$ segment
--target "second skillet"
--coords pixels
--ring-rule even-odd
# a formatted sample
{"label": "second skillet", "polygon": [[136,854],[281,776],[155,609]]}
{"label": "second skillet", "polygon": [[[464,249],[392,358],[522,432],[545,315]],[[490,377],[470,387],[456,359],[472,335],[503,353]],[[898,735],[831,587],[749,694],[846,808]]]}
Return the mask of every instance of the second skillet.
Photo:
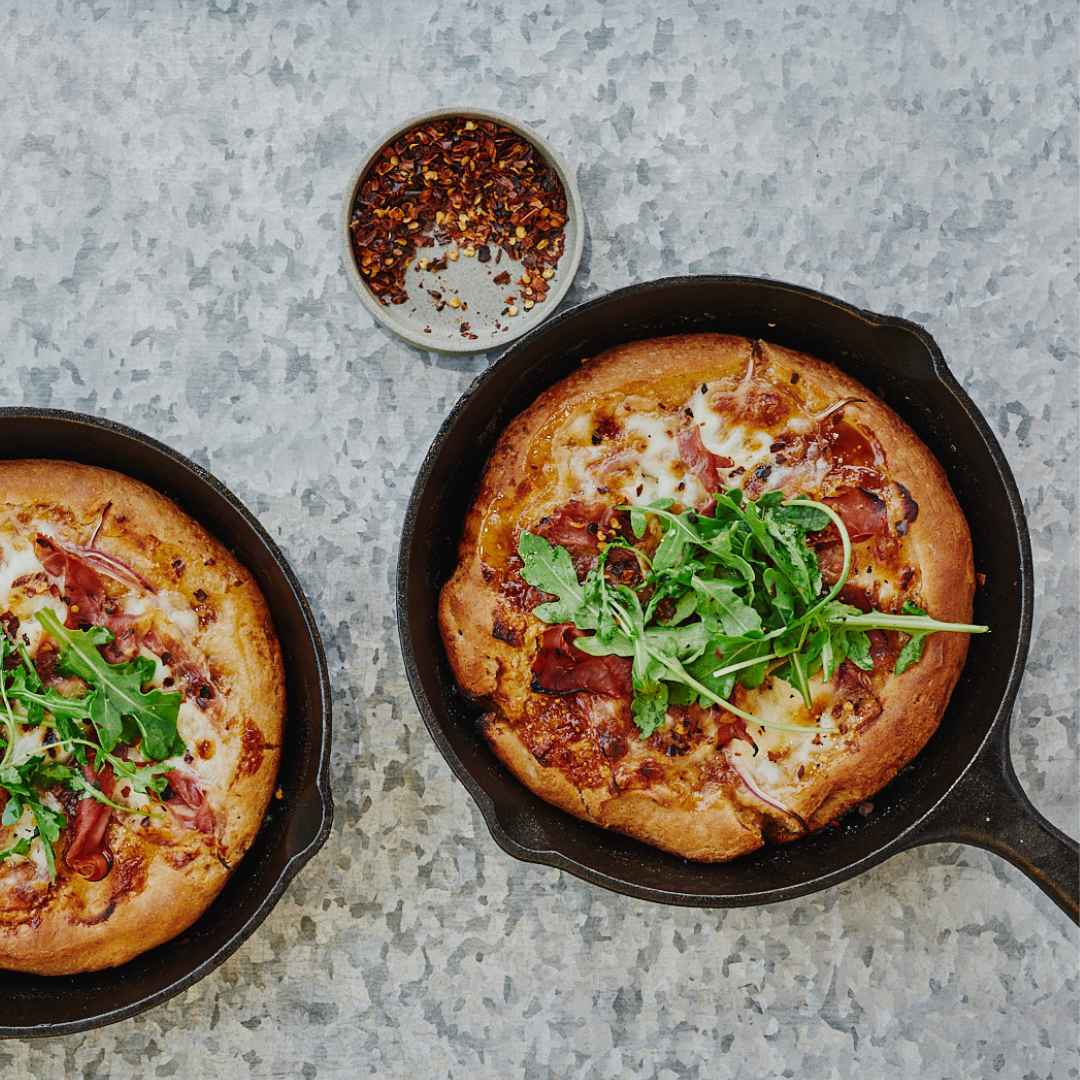
{"label": "second skillet", "polygon": [[[1003,454],[982,416],[951,375],[933,338],[914,324],[865,312],[809,290],[762,279],[690,276],[629,287],[557,316],[510,348],[465,394],[441,429],[422,467],[409,505],[399,560],[398,597],[399,630],[411,685],[433,740],[476,800],[496,841],[514,857],[560,867],[596,884],[643,899],[698,906],[742,906],[786,899],[839,883],[907,848],[938,841],[968,842],[1003,855],[1035,880],[1074,920],[1078,919],[1077,844],[1039,815],[1017,783],[1008,753],[1008,725],[1029,645],[1033,590],[1029,540],[1019,495]],[[437,622],[438,592],[453,571],[461,529],[488,456],[502,430],[543,391],[589,357],[620,343],[669,334],[709,331],[760,338],[828,360],[869,386],[911,425],[942,463],[971,526],[977,570],[988,584],[977,594],[973,621],[990,624],[993,632],[972,639],[966,667],[939,729],[915,761],[875,798],[873,815],[850,815],[836,828],[720,864],[693,863],[571,817],[535,796],[502,767],[477,730],[478,712],[459,694],[443,649]]]}

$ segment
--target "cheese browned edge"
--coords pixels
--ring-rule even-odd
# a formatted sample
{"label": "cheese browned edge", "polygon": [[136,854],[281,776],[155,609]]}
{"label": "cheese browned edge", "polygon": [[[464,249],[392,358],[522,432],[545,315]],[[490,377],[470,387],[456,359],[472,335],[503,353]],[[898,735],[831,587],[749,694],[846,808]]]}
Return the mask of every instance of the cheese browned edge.
{"label": "cheese browned edge", "polygon": [[[461,539],[458,568],[440,595],[440,621],[445,647],[462,689],[486,711],[480,724],[497,755],[517,777],[543,798],[573,814],[689,858],[708,861],[725,860],[759,847],[766,839],[789,840],[803,833],[790,817],[766,808],[722,768],[692,791],[673,765],[653,785],[619,792],[610,776],[597,775],[594,783],[571,782],[564,769],[539,761],[515,730],[516,697],[529,685],[536,640],[544,625],[533,614],[510,611],[498,594],[522,531],[580,492],[561,486],[558,441],[577,417],[588,417],[620,398],[661,404],[668,415],[682,408],[702,386],[736,393],[749,373],[771,372],[768,383],[801,402],[804,414],[819,414],[844,401],[844,418],[876,439],[885,453],[884,472],[908,491],[920,509],[902,542],[906,562],[918,570],[909,594],[940,621],[970,622],[974,577],[969,529],[941,466],[908,426],[869,390],[831,364],[776,346],[723,335],[688,335],[630,343],[602,353],[546,392],[508,427],[496,445]],[[967,634],[936,633],[926,639],[922,661],[885,683],[880,716],[826,742],[804,778],[791,777],[778,796],[815,831],[875,794],[920,751],[938,725],[966,657]],[[616,492],[611,497],[647,504],[656,491],[639,496]],[[753,712],[755,693],[739,690],[736,701]],[[820,492],[794,484],[785,494]],[[610,707],[593,694],[596,708]]]}

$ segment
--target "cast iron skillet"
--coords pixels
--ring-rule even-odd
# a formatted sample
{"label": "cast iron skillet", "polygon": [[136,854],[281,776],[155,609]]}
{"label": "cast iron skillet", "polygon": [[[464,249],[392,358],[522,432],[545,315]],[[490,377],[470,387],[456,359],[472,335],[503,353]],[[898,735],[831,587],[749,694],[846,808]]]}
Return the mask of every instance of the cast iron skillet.
{"label": "cast iron skillet", "polygon": [[[647,900],[704,907],[753,905],[790,898],[843,882],[904,849],[935,842],[960,841],[995,851],[1025,872],[1074,919],[1078,919],[1078,845],[1039,815],[1018,785],[1008,754],[1008,724],[1029,644],[1033,588],[1029,539],[1015,482],[988,425],[950,374],[936,342],[911,322],[867,313],[812,291],[776,282],[736,277],[687,277],[631,286],[556,316],[513,345],[463,396],[439,432],[423,465],[407,511],[398,570],[399,631],[411,686],[433,740],[480,807],[495,841],[513,856],[562,868],[600,886]],[[968,662],[940,729],[916,760],[873,800],[873,812],[789,845],[771,846],[726,864],[696,864],[582,822],[534,796],[500,764],[477,731],[477,711],[457,692],[437,628],[437,592],[453,571],[464,515],[474,496],[487,457],[501,431],[544,390],[589,357],[619,343],[667,334],[704,331],[728,332],[763,339],[829,360],[873,389],[913,427],[941,461],[972,527],[976,564],[987,585],[977,594],[974,621],[991,625],[993,632],[972,638]]]}
{"label": "cast iron skillet", "polygon": [[283,651],[287,688],[286,751],[282,756],[278,784],[283,798],[273,800],[254,844],[207,912],[185,934],[113,970],[68,977],[41,977],[0,970],[0,1037],[67,1034],[127,1018],[166,1000],[198,981],[227,959],[262,922],[298,871],[319,850],[329,833],[333,811],[328,772],[331,735],[331,704],[326,666],[315,622],[293,573],[273,541],[243,505],[210,474],[167,447],[131,429],[100,419],[61,411],[0,408],[0,458],[54,458],[114,469],[145,482],[167,496],[221,540],[254,575],[268,602]]}

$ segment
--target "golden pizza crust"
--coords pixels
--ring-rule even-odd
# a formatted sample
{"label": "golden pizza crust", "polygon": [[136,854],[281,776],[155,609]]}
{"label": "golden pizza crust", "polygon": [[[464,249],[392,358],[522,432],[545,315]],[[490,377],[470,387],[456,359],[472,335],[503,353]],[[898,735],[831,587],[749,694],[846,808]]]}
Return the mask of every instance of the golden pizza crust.
{"label": "golden pizza crust", "polygon": [[[884,457],[875,467],[890,481],[886,497],[894,536],[856,546],[857,560],[869,564],[872,553],[901,560],[912,575],[895,600],[915,599],[938,621],[970,622],[974,577],[969,531],[942,468],[908,426],[869,390],[830,364],[767,343],[720,335],[688,335],[626,344],[587,361],[511,423],[497,443],[464,528],[456,571],[441,593],[439,618],[447,653],[462,689],[490,710],[481,727],[500,760],[534,792],[565,811],[689,858],[716,862],[750,851],[768,840],[788,840],[822,827],[871,797],[919,752],[938,725],[967,653],[967,634],[936,633],[926,638],[923,659],[901,675],[877,676],[871,697],[882,707],[878,715],[861,720],[841,713],[847,731],[817,752],[802,776],[770,789],[784,810],[769,807],[744,783],[726,750],[702,742],[684,755],[666,758],[662,748],[635,739],[612,740],[613,720],[590,731],[589,710],[600,696],[583,692],[555,701],[528,689],[542,624],[518,598],[524,589],[515,552],[519,535],[576,498],[617,504],[626,495],[594,487],[583,493],[582,469],[569,467],[569,445],[594,422],[602,442],[602,416],[631,416],[638,401],[662,409],[677,428],[686,404],[704,391],[739,404],[731,418],[768,430],[773,416],[820,417],[843,405],[842,418]],[[781,485],[786,495],[822,496],[805,460]],[[904,495],[899,484],[919,508],[905,535],[895,530]],[[756,497],[769,483],[746,474],[737,480]],[[633,729],[627,702],[620,712],[623,729]],[[560,756],[551,750],[562,738],[570,749]],[[844,474],[838,459],[825,481]],[[548,698],[543,713],[530,699]]]}
{"label": "golden pizza crust", "polygon": [[224,780],[205,792],[219,824],[213,835],[181,827],[167,814],[155,820],[114,812],[106,835],[115,859],[110,873],[93,883],[72,872],[63,861],[64,839],[57,845],[56,882],[49,888],[47,877],[28,888],[26,863],[0,862],[0,966],[40,974],[66,974],[118,965],[186,930],[214,899],[254,839],[275,786],[285,715],[284,671],[268,607],[251,575],[221,543],[168,499],[142,483],[112,471],[66,462],[29,460],[0,462],[0,513],[32,538],[36,530],[68,548],[88,546],[114,557],[154,588],[153,604],[187,613],[171,630],[188,656],[203,664],[214,696],[205,723],[210,734],[193,753],[197,769],[203,757]]}

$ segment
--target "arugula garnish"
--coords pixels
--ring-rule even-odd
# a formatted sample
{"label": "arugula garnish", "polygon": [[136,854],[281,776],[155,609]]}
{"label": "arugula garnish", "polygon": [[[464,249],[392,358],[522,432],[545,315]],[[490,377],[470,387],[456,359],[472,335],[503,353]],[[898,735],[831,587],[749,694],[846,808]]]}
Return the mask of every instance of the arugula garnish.
{"label": "arugula garnish", "polygon": [[177,732],[176,723],[181,697],[180,692],[142,691],[142,684],[154,676],[155,664],[149,657],[141,656],[130,662],[111,664],[104,660],[96,647],[113,641],[113,633],[105,627],[94,626],[84,631],[66,629],[51,609],[45,608],[36,614],[37,620],[60,645],[58,667],[63,673],[80,677],[94,688],[83,698],[103,749],[111,752],[120,741],[134,742],[125,720],[134,721],[140,736],[140,748],[144,757],[156,762],[184,751],[184,745]]}
{"label": "arugula garnish", "polygon": [[[36,834],[42,838],[44,853],[51,880],[55,880],[55,859],[53,845],[59,838],[60,832],[67,824],[67,818],[62,812],[43,804],[41,797],[41,786],[52,786],[57,776],[56,763],[38,757],[19,768],[9,765],[0,766],[0,783],[9,793],[0,822],[4,827],[17,824],[26,809],[30,810],[36,825]],[[29,853],[29,836],[23,851],[21,842],[6,850],[5,855]]]}
{"label": "arugula garnish", "polygon": [[[639,542],[645,536],[651,516],[662,530],[652,559],[620,537],[609,542],[585,580],[579,583],[568,550],[525,531],[518,542],[525,581],[555,598],[534,610],[547,623],[571,622],[591,636],[577,638],[574,646],[588,654],[632,657],[633,715],[644,739],[663,725],[669,704],[717,705],[760,726],[808,734],[839,729],[819,722],[817,726],[792,725],[761,719],[735,706],[729,699],[737,682],[748,690],[758,687],[768,674],[792,684],[809,708],[812,704],[810,680],[819,674],[828,682],[845,659],[865,670],[873,669],[868,629],[894,629],[910,635],[897,658],[897,675],[920,659],[926,634],[941,631],[981,633],[988,627],[935,621],[909,601],[899,616],[875,610],[867,614],[836,599],[851,570],[851,541],[843,522],[831,507],[804,497],[786,501],[779,490],[745,502],[741,489],[716,494],[716,516],[707,518],[691,510],[673,514],[670,498],[644,507],[622,507]],[[817,555],[806,539],[831,524],[837,528],[843,550],[843,568],[835,585],[825,593]],[[644,580],[637,588],[609,582],[604,570],[609,552],[618,546],[632,551],[642,566]]]}
{"label": "arugula garnish", "polygon": [[[113,632],[101,625],[74,631],[63,626],[52,609],[44,608],[35,617],[56,642],[58,671],[84,680],[88,689],[81,697],[68,697],[42,685],[25,643],[14,643],[0,631],[0,787],[8,793],[0,825],[15,825],[28,809],[36,826],[33,836],[24,836],[0,853],[0,861],[14,855],[28,855],[33,837],[40,836],[51,880],[55,880],[54,844],[68,821],[64,813],[43,802],[42,793],[60,786],[128,813],[131,808],[110,799],[76,767],[48,756],[45,750],[66,751],[79,767],[93,760],[97,770],[110,766],[119,786],[147,796],[160,795],[167,785],[166,774],[173,766],[167,759],[183,753],[185,747],[176,725],[182,694],[141,688],[155,672],[154,662],[143,655],[130,662],[110,664],[102,657],[98,647],[113,641]],[[49,745],[18,756],[15,751],[19,728],[51,728],[55,735]],[[129,761],[116,747],[137,744],[143,761]],[[9,671],[5,662],[17,655],[18,663]]]}

